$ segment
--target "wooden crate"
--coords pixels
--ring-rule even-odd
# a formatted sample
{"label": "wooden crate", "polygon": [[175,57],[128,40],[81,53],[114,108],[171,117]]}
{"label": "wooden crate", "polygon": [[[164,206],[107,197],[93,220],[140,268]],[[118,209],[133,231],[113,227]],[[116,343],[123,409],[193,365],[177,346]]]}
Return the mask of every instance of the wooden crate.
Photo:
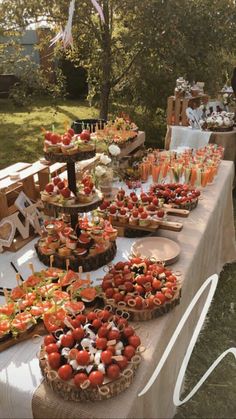
{"label": "wooden crate", "polygon": [[198,99],[202,100],[207,101],[208,97],[208,96],[204,94],[194,97],[192,96],[184,98],[177,98],[173,96],[168,97],[167,104],[167,125],[177,125],[188,126],[188,119],[186,114],[186,110],[188,106],[190,100]]}

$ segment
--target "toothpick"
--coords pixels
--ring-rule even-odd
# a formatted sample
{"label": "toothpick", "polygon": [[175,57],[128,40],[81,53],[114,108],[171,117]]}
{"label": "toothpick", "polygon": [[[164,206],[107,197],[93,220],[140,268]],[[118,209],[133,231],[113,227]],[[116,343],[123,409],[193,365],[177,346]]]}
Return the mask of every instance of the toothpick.
{"label": "toothpick", "polygon": [[78,274],[79,278],[80,279],[81,279],[81,275],[83,271],[83,270],[82,266],[79,266],[78,270],[79,276]]}
{"label": "toothpick", "polygon": [[70,261],[69,259],[66,259],[66,270],[68,273]]}
{"label": "toothpick", "polygon": [[8,299],[9,295],[8,297],[8,292],[6,288],[3,288],[4,296],[6,303],[7,305],[8,303]]}
{"label": "toothpick", "polygon": [[19,288],[21,284],[20,278],[20,274],[18,272],[16,275],[16,281]]}
{"label": "toothpick", "polygon": [[35,272],[34,270],[34,267],[32,262],[30,262],[29,265],[29,267],[32,273],[33,276]]}
{"label": "toothpick", "polygon": [[87,273],[86,276],[86,280],[90,282],[91,282],[90,273]]}
{"label": "toothpick", "polygon": [[50,268],[52,268],[54,260],[54,255],[50,255]]}

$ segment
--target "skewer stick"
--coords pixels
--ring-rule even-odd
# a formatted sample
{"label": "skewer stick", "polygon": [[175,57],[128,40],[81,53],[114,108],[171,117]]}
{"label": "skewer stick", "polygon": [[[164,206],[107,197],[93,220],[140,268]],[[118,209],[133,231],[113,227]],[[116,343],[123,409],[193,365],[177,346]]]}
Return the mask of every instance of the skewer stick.
{"label": "skewer stick", "polygon": [[79,276],[78,274],[79,278],[80,279],[81,279],[81,275],[83,271],[82,265],[81,267],[80,265],[78,270]]}
{"label": "skewer stick", "polygon": [[54,255],[50,255],[50,268],[54,267],[53,266],[54,259]]}
{"label": "skewer stick", "polygon": [[18,272],[16,275],[16,281],[19,288],[21,284],[20,278],[20,274]]}
{"label": "skewer stick", "polygon": [[35,272],[34,267],[32,262],[30,262],[29,265],[29,267],[32,273],[33,276]]}
{"label": "skewer stick", "polygon": [[66,259],[66,270],[68,273],[70,261],[69,259]]}
{"label": "skewer stick", "polygon": [[8,303],[8,299],[9,295],[8,297],[8,292],[6,288],[3,288],[4,297],[7,305]]}
{"label": "skewer stick", "polygon": [[90,282],[91,282],[91,280],[90,273],[87,273],[86,276],[86,280]]}

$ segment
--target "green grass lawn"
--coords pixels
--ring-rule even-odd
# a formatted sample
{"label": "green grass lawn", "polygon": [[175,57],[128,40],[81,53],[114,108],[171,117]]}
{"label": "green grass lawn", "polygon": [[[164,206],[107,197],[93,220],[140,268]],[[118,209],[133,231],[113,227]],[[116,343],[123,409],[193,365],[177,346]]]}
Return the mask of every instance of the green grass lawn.
{"label": "green grass lawn", "polygon": [[49,100],[40,100],[29,108],[15,108],[7,99],[0,99],[0,119],[1,123],[0,138],[0,169],[12,164],[20,161],[25,162],[33,162],[43,155],[43,138],[41,126],[48,130],[52,129],[52,125],[54,124],[55,129],[62,133],[66,122],[70,126],[71,122],[77,119],[98,117],[98,110],[89,106],[86,102],[72,101],[58,101],[56,105],[52,105]]}

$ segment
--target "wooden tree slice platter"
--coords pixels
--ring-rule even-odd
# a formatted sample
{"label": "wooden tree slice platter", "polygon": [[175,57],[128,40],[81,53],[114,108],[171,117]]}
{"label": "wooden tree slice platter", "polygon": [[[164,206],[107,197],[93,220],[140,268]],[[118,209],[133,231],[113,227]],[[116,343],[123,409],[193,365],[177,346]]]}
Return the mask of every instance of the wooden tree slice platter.
{"label": "wooden tree slice platter", "polygon": [[1,341],[0,344],[0,352],[1,352],[5,350],[14,345],[34,337],[34,336],[41,335],[39,336],[46,334],[47,332],[42,321],[38,321],[40,322],[26,331],[21,333],[16,337],[14,338],[10,333],[6,338],[6,339]]}
{"label": "wooden tree slice platter", "polygon": [[104,298],[104,303],[112,307],[115,312],[119,315],[123,312],[124,312],[128,313],[129,317],[129,321],[147,321],[161,316],[169,312],[177,306],[180,302],[181,293],[181,289],[179,285],[179,289],[176,292],[172,300],[165,303],[152,309],[149,308],[145,309],[138,310],[134,308],[132,308],[126,305],[125,307],[121,307],[117,304],[116,304],[109,299]]}
{"label": "wooden tree slice platter", "polygon": [[134,238],[137,231],[141,231],[149,233],[155,233],[158,229],[159,228],[172,231],[178,232],[182,230],[183,226],[183,224],[179,222],[162,221],[158,221],[158,225],[154,227],[150,226],[145,226],[133,225],[128,223],[124,224],[117,221],[112,221],[112,223],[113,227],[117,228],[118,232],[118,235],[122,237],[126,236],[126,229],[130,230],[129,231],[129,237],[131,237],[131,229],[133,232],[133,236]]}
{"label": "wooden tree slice platter", "polygon": [[116,396],[126,389],[130,386],[132,382],[137,368],[141,360],[141,356],[139,362],[129,362],[128,368],[122,372],[122,375],[118,378],[116,380],[110,381],[98,387],[84,389],[78,388],[73,384],[73,380],[68,381],[64,381],[58,376],[57,372],[51,369],[47,361],[45,352],[42,346],[39,356],[39,362],[42,373],[47,383],[53,391],[55,391],[59,396],[68,401],[80,402],[87,401],[98,401],[108,399],[112,397]]}
{"label": "wooden tree slice platter", "polygon": [[94,198],[91,202],[87,203],[81,203],[73,204],[69,206],[65,206],[61,204],[50,202],[45,201],[43,202],[46,209],[50,210],[52,209],[57,210],[64,213],[71,214],[76,214],[85,212],[89,212],[95,209],[102,203],[103,197],[102,193],[100,191],[96,190],[96,194]]}
{"label": "wooden tree slice platter", "polygon": [[[77,255],[73,255],[65,257],[61,256],[54,252],[54,257],[53,266],[62,269],[66,269],[66,260],[69,260],[69,265],[72,270],[77,272],[80,266],[82,266],[84,272],[89,272],[87,271],[95,270],[107,264],[112,261],[116,254],[117,248],[116,241],[111,242],[109,248],[105,252],[96,254],[92,256],[90,255],[83,257],[78,257]],[[47,266],[50,266],[50,255],[46,255],[41,252],[38,243],[35,244],[35,247],[39,260]]]}
{"label": "wooden tree slice platter", "polygon": [[88,151],[79,151],[75,153],[70,155],[68,154],[58,153],[48,152],[44,152],[45,159],[48,161],[53,162],[58,162],[73,163],[78,161],[87,160],[94,157],[96,153],[95,152],[95,147],[94,150]]}

